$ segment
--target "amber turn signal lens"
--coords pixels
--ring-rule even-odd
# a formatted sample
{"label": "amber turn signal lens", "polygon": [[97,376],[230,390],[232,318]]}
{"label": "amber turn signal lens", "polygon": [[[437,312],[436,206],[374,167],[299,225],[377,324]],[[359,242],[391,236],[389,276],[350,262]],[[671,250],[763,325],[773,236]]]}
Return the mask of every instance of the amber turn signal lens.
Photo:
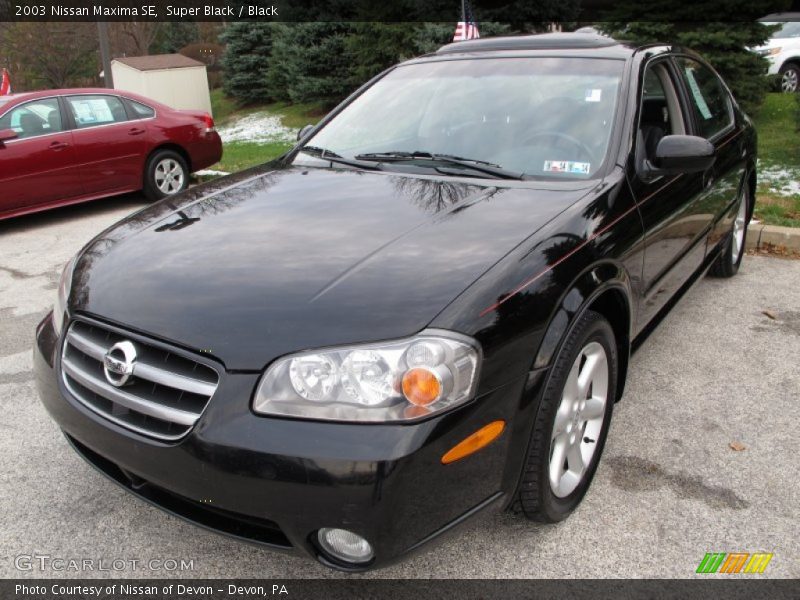
{"label": "amber turn signal lens", "polygon": [[489,423],[465,439],[455,446],[444,455],[440,461],[444,464],[448,464],[454,462],[472,454],[483,448],[500,436],[505,427],[505,422],[500,420]]}
{"label": "amber turn signal lens", "polygon": [[407,400],[413,404],[419,406],[427,406],[440,398],[442,387],[441,381],[433,372],[425,368],[413,368],[405,373],[402,380],[402,385],[403,393]]}

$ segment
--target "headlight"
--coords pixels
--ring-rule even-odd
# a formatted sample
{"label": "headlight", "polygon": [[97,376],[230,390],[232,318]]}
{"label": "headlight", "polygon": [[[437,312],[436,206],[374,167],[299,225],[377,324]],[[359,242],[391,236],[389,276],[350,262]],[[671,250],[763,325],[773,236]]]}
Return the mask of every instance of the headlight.
{"label": "headlight", "polygon": [[253,404],[254,411],[260,414],[331,420],[373,422],[415,420],[443,411],[470,400],[474,394],[480,360],[480,348],[473,339],[450,332],[429,330],[411,338],[389,342],[349,346],[335,349],[299,353],[282,358],[271,365],[260,381]]}
{"label": "headlight", "polygon": [[775,48],[763,49],[759,50],[758,53],[762,56],[774,56],[780,53],[782,49],[781,47],[773,47]]}
{"label": "headlight", "polygon": [[74,268],[77,257],[73,257],[66,265],[62,272],[58,287],[57,295],[53,308],[53,323],[56,334],[60,336],[63,328],[67,306],[67,301],[70,293]]}

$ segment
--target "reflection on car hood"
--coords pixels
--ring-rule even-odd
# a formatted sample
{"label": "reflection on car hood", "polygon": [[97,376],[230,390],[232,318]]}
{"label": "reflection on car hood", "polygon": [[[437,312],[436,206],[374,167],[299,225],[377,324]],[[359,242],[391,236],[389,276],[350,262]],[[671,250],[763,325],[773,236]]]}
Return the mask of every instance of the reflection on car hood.
{"label": "reflection on car hood", "polygon": [[446,306],[511,249],[587,192],[588,183],[561,190],[533,189],[529,186],[499,188],[473,184],[466,180],[443,180],[350,170],[284,168],[232,181],[228,178],[163,201],[129,217],[97,237],[84,251],[76,268],[70,307],[216,357],[232,369],[260,369],[279,355],[307,348],[406,336],[421,330]]}

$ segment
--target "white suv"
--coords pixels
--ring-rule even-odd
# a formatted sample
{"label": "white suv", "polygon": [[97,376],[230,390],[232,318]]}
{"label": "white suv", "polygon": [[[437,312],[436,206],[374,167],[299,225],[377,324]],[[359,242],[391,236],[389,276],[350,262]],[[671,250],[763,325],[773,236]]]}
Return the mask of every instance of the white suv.
{"label": "white suv", "polygon": [[779,82],[781,91],[786,92],[797,92],[800,88],[800,13],[787,13],[779,16],[775,15],[772,19],[768,18],[761,21],[767,25],[783,25],[765,45],[755,50],[767,58],[770,62],[768,73],[771,75],[780,74]]}

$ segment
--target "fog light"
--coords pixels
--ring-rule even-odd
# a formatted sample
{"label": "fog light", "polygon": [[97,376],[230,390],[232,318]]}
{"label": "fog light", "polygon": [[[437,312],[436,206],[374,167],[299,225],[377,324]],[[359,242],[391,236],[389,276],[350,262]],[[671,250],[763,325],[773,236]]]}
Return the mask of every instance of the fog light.
{"label": "fog light", "polygon": [[354,533],[347,530],[334,528],[321,528],[318,532],[318,538],[321,548],[333,557],[339,560],[350,563],[365,563],[371,560],[374,556],[372,548],[368,541],[362,537]]}

